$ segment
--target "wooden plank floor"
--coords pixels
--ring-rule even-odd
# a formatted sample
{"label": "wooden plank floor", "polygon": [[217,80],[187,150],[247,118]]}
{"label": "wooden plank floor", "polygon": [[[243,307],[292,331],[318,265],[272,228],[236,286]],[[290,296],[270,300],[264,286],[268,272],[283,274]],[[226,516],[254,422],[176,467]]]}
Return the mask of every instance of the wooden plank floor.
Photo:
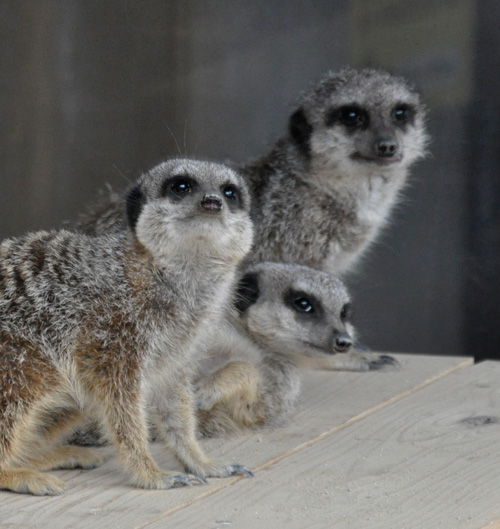
{"label": "wooden plank floor", "polygon": [[[473,366],[471,359],[409,355],[396,355],[402,364],[400,371],[363,373],[308,372],[304,379],[304,389],[299,409],[292,422],[285,427],[248,434],[229,440],[211,440],[203,443],[207,453],[228,461],[245,464],[255,471],[255,478],[211,479],[209,485],[163,491],[144,491],[128,486],[112,456],[102,467],[89,471],[59,471],[53,473],[68,482],[68,492],[58,497],[35,497],[0,491],[0,528],[11,528],[158,528],[171,527],[260,529],[269,528],[401,528],[500,529],[500,363],[488,362]],[[175,460],[155,444],[152,453],[163,468],[179,468]]]}

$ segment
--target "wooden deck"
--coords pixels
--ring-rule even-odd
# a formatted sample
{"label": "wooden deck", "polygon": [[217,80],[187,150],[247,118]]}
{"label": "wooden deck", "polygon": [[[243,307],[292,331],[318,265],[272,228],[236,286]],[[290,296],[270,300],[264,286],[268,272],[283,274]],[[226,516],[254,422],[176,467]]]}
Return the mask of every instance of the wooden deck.
{"label": "wooden deck", "polygon": [[[68,491],[60,497],[35,497],[0,491],[0,528],[110,528],[160,528],[315,529],[332,528],[361,529],[500,529],[500,363],[490,362],[474,365],[471,359],[409,355],[396,355],[402,364],[401,371],[364,373],[308,372],[305,378],[302,402],[294,420],[286,427],[251,434],[227,441],[215,440],[204,442],[208,454],[249,466],[255,471],[255,478],[210,479],[209,485],[163,491],[144,491],[127,486],[114,458],[93,471],[59,471],[54,473],[68,482]],[[155,444],[153,452],[161,467],[180,468],[172,458]]]}

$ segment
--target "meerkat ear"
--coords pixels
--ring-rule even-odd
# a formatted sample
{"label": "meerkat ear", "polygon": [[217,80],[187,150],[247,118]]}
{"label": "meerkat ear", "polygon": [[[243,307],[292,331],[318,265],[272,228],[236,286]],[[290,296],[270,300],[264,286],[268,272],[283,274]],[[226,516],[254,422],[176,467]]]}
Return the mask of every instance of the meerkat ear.
{"label": "meerkat ear", "polygon": [[289,122],[289,133],[299,149],[305,156],[309,157],[310,153],[310,138],[313,128],[308,121],[303,109],[300,106],[291,116]]}
{"label": "meerkat ear", "polygon": [[258,274],[254,272],[250,272],[243,276],[239,282],[236,290],[235,307],[239,313],[242,313],[248,309],[251,305],[255,303],[259,296]]}
{"label": "meerkat ear", "polygon": [[126,211],[129,227],[134,231],[138,219],[142,210],[144,202],[144,196],[139,187],[139,185],[135,185],[129,192],[126,199]]}

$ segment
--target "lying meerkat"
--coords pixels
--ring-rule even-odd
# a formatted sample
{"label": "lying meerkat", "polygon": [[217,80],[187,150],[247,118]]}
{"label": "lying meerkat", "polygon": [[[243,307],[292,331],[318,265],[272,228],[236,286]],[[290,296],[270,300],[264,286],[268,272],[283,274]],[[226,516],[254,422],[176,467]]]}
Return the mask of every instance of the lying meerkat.
{"label": "lying meerkat", "polygon": [[[293,413],[300,391],[300,367],[313,363],[313,367],[359,371],[379,369],[395,362],[391,356],[353,353],[344,367],[342,361],[349,356],[355,336],[351,318],[351,299],[345,284],[339,279],[306,266],[271,262],[263,262],[251,267],[240,280],[236,291],[234,307],[224,321],[219,323],[208,351],[202,356],[194,380],[195,401],[198,412],[198,427],[200,436],[205,437],[234,433],[246,428],[280,424]],[[89,424],[74,434],[69,441],[81,445],[102,445],[105,441],[94,424]],[[153,427],[150,435],[154,439],[158,435]],[[338,359],[334,365],[331,361],[332,357]]]}
{"label": "lying meerkat", "polygon": [[[240,282],[236,306],[240,317],[232,321],[233,329],[237,331],[236,336],[229,331],[220,333],[220,339],[213,347],[212,354],[205,357],[195,384],[195,392],[199,413],[199,428],[202,435],[210,436],[236,432],[242,429],[282,423],[293,412],[300,390],[300,366],[311,359],[343,358],[351,348],[355,335],[351,320],[351,300],[346,287],[342,281],[330,275],[304,266],[264,261],[250,268]],[[349,368],[355,370],[368,369],[367,360],[354,356],[360,363],[356,366],[349,364]],[[375,363],[384,359],[376,358]]]}
{"label": "lying meerkat", "polygon": [[[231,299],[238,264],[252,246],[252,227],[249,215],[249,195],[241,178],[233,170],[217,164],[173,159],[144,174],[127,195],[128,232],[92,237],[69,232],[40,232],[4,241],[0,247],[0,488],[39,495],[62,493],[64,482],[42,471],[56,468],[93,467],[101,463],[101,456],[92,450],[63,444],[61,438],[88,416],[96,418],[133,484],[147,489],[162,489],[205,481],[205,477],[222,477],[237,473],[249,473],[248,469],[207,458],[195,438],[195,416],[190,378],[198,357],[198,346],[209,337]],[[153,424],[159,437],[174,453],[189,474],[160,470],[152,458],[148,446],[148,424]]]}

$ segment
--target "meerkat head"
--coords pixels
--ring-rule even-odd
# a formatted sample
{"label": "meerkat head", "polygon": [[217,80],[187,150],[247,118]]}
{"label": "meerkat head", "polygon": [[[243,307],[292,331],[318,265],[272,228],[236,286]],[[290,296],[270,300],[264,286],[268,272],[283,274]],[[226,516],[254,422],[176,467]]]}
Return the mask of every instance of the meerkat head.
{"label": "meerkat head", "polygon": [[266,349],[286,354],[312,356],[337,354],[349,351],[354,339],[354,330],[350,320],[351,313],[350,296],[343,282],[329,274],[299,265],[280,263],[264,262],[250,268],[241,280],[238,288],[236,306],[240,314],[240,320],[250,336]]}
{"label": "meerkat head", "polygon": [[312,170],[320,172],[334,171],[337,175],[350,177],[354,175],[373,174],[374,170],[388,174],[394,168],[408,167],[416,160],[424,155],[427,138],[425,127],[425,108],[416,92],[402,79],[383,72],[371,69],[356,70],[346,69],[336,73],[330,73],[315,87],[303,95],[298,108],[291,116],[289,124],[290,139],[296,146],[300,155],[308,161]]}
{"label": "meerkat head", "polygon": [[140,177],[137,183],[128,193],[126,204],[127,216],[129,227],[143,246],[156,256],[202,254],[229,262],[240,261],[251,248],[253,232],[253,227],[249,216],[250,202],[249,193],[241,176],[226,166],[214,163],[182,159],[173,159],[159,165]]}

